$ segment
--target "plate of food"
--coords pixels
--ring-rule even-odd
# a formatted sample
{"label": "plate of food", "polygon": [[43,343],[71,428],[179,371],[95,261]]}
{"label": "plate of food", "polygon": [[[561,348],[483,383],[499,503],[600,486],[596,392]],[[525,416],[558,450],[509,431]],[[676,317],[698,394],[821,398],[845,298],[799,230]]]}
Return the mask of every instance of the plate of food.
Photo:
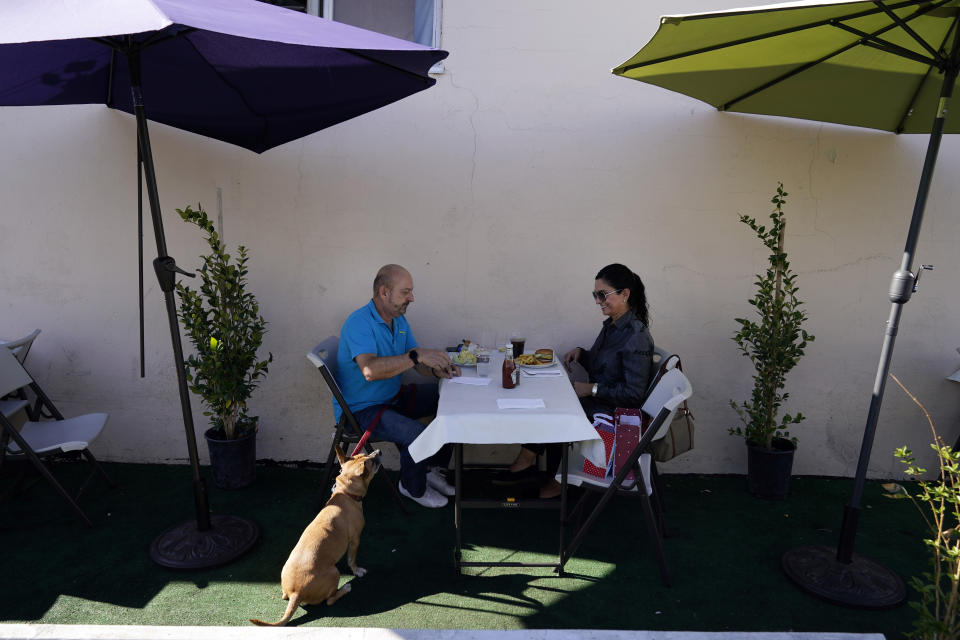
{"label": "plate of food", "polygon": [[538,369],[553,366],[557,364],[553,350],[546,348],[541,348],[532,353],[526,353],[522,354],[516,358],[517,364],[523,368],[532,369]]}
{"label": "plate of food", "polygon": [[477,364],[477,358],[475,354],[465,349],[457,352],[448,352],[448,355],[453,363],[461,367],[475,367]]}

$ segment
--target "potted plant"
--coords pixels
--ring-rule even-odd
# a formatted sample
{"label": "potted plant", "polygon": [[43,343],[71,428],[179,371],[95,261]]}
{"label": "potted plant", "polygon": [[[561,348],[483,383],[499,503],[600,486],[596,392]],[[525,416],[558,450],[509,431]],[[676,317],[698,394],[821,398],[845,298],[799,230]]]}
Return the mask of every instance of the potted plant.
{"label": "potted plant", "polygon": [[261,347],[266,325],[254,295],[247,291],[247,249],[243,246],[238,247],[238,257],[233,261],[204,210],[199,204],[197,209],[176,210],[182,219],[195,225],[205,232],[210,253],[202,256],[202,264],[199,270],[199,291],[178,282],[176,288],[180,301],[179,319],[195,350],[185,361],[186,377],[190,390],[200,396],[212,426],[205,432],[215,485],[222,488],[239,488],[251,484],[255,475],[257,416],[249,416],[247,401],[268,369],[272,354],[265,360],[257,360],[257,351]]}
{"label": "potted plant", "polygon": [[802,413],[779,415],[781,407],[790,395],[784,391],[786,375],[800,360],[808,343],[815,339],[801,327],[807,317],[797,296],[796,276],[791,270],[784,247],[786,221],[783,206],[787,195],[781,182],[771,202],[776,206],[770,215],[770,229],[758,224],[754,218],[741,214],[740,221],[749,226],[769,250],[768,265],[765,273],[756,275],[756,294],[748,301],[756,310],[756,319],[736,318],[740,328],[733,337],[743,355],[749,358],[755,369],[751,398],[741,403],[729,401],[744,424],[729,429],[730,433],[744,437],[748,450],[748,488],[750,493],[762,497],[780,498],[787,495],[797,439],[789,434],[788,428],[804,420]]}

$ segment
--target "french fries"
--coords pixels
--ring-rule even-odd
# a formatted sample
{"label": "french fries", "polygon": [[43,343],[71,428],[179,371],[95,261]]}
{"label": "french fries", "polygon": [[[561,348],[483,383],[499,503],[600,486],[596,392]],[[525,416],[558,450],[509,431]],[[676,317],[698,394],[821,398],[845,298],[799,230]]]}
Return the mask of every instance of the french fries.
{"label": "french fries", "polygon": [[522,354],[515,359],[517,364],[522,365],[541,365],[546,364],[541,361],[533,354]]}

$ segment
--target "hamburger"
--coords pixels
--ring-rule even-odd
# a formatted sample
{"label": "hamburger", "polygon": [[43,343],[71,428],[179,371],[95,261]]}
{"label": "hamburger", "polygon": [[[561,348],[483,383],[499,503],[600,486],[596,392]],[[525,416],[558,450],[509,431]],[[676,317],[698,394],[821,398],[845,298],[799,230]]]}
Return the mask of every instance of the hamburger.
{"label": "hamburger", "polygon": [[554,357],[554,353],[552,349],[544,348],[540,349],[537,349],[534,354],[537,359],[542,363],[549,363],[553,361]]}

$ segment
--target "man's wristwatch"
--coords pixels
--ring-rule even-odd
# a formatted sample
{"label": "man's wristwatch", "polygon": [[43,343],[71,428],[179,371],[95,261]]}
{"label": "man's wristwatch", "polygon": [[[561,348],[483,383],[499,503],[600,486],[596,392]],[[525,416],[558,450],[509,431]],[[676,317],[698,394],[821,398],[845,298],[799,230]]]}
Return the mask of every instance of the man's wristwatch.
{"label": "man's wristwatch", "polygon": [[416,367],[419,363],[419,359],[417,351],[413,349],[408,352],[408,354],[414,365]]}
{"label": "man's wristwatch", "polygon": [[596,396],[598,389],[598,383],[594,383],[591,389],[591,394],[592,396]]}

